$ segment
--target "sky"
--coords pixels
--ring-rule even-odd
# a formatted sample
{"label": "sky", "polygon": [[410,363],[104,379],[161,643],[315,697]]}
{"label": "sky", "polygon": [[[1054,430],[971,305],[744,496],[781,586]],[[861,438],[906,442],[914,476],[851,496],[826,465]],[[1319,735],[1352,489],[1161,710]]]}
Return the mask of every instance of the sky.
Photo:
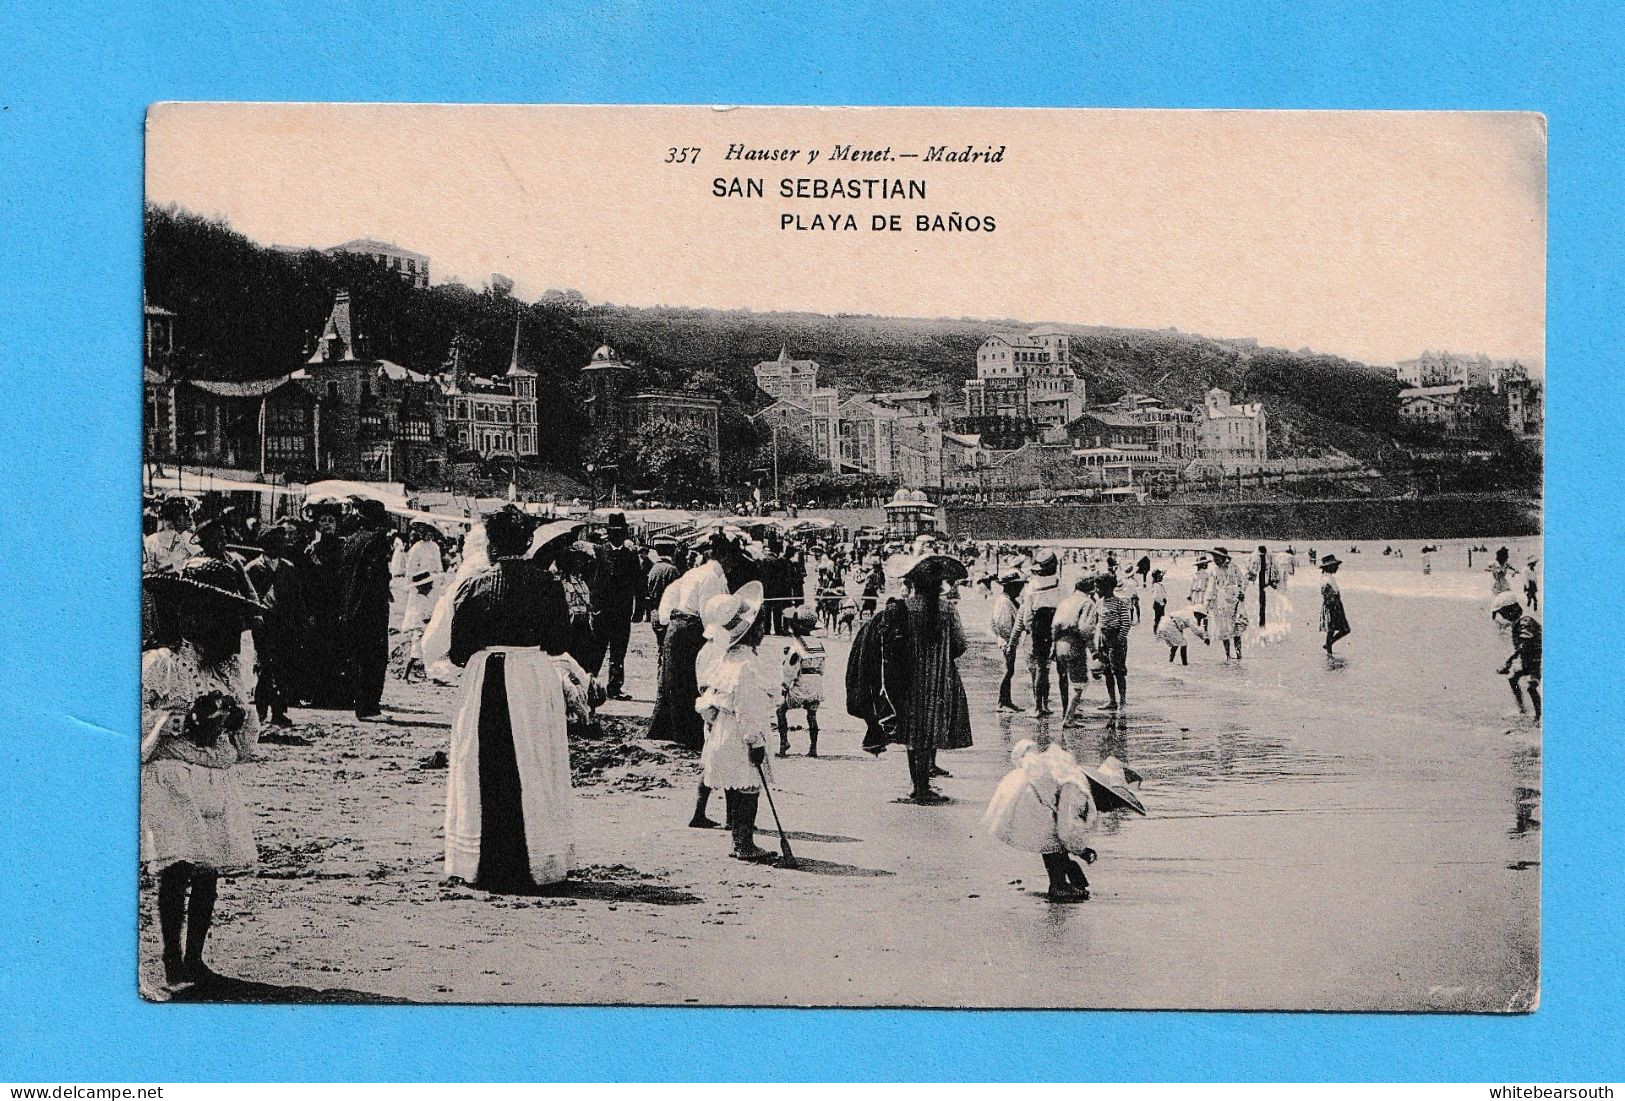
{"label": "sky", "polygon": [[[1163,328],[1305,348],[1385,365],[1430,349],[1520,358],[1538,369],[1545,357],[1546,123],[1532,113],[997,110],[905,108],[518,107],[383,105],[158,104],[147,117],[147,199],[223,219],[259,243],[322,247],[368,235],[429,255],[436,283],[455,276],[477,288],[498,271],[514,278],[521,298],[571,286],[594,302],[979,318]],[[926,198],[780,198],[780,180],[921,179]],[[919,231],[917,217],[992,216],[995,230]],[[1003,151],[998,162],[927,162],[935,147]],[[890,162],[830,162],[836,145],[891,152]],[[733,144],[752,150],[799,150],[793,161],[726,160]],[[764,197],[717,197],[712,190],[735,179],[762,181]],[[857,229],[797,228],[820,214]],[[871,228],[896,214],[901,230]]]}

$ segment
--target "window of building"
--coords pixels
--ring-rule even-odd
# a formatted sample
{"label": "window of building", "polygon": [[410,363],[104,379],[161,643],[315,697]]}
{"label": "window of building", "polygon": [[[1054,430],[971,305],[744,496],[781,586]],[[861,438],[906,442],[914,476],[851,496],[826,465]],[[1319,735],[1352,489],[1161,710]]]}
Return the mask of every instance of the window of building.
{"label": "window of building", "polygon": [[335,381],[329,381],[326,385],[326,391],[328,399],[336,401],[339,396],[339,384]]}
{"label": "window of building", "polygon": [[301,464],[307,459],[308,451],[306,438],[302,435],[274,435],[268,434],[265,438],[266,455],[268,463],[277,464]]}

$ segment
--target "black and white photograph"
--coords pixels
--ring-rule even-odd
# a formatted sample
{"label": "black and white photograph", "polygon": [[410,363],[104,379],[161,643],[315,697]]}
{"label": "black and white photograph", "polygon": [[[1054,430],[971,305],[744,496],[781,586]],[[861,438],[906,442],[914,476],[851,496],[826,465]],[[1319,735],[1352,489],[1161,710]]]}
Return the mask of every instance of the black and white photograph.
{"label": "black and white photograph", "polygon": [[1546,124],[1529,113],[156,103],[146,117],[142,379],[140,633],[140,888],[133,926],[141,997],[178,1002],[1166,1009],[1531,1013],[1540,999]]}

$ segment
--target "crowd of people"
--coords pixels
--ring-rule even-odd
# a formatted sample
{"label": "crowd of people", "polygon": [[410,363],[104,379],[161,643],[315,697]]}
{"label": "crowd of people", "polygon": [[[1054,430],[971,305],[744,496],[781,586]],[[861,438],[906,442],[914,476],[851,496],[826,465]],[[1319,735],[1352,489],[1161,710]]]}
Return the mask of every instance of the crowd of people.
{"label": "crowd of people", "polygon": [[[759,802],[772,783],[771,749],[790,755],[790,713],[804,715],[808,757],[818,757],[828,640],[849,635],[844,707],[864,723],[863,749],[879,758],[895,747],[907,761],[908,787],[896,802],[926,808],[948,803],[939,753],[972,746],[973,713],[958,664],[969,646],[958,604],[981,586],[1002,665],[997,710],[1013,715],[1018,668],[1025,667],[1033,717],[1061,712],[1061,728],[1078,723],[1091,682],[1099,682],[1104,713],[1129,706],[1129,645],[1138,628],[1168,649],[1167,661],[1188,665],[1193,641],[1227,664],[1243,662],[1243,640],[1278,641],[1292,625],[1288,584],[1299,568],[1295,549],[1233,553],[1227,547],[1122,557],[1111,551],[959,542],[850,540],[816,528],[795,539],[715,523],[688,538],[636,538],[620,513],[598,526],[567,519],[545,523],[512,506],[470,524],[401,523],[372,498],[311,503],[300,517],[264,527],[231,509],[170,498],[150,508],[143,557],[143,858],[155,874],[166,981],[204,982],[212,975],[202,957],[220,874],[254,866],[253,824],[232,766],[260,755],[265,728],[292,726],[291,708],[349,708],[362,721],[383,719],[388,677],[438,680],[460,689],[448,747],[444,863],[448,875],[496,892],[544,890],[567,879],[576,863],[570,762],[572,740],[588,735],[604,700],[628,700],[626,658],[634,624],[648,622],[658,663],[648,736],[694,752],[701,767],[688,827],[725,830],[733,858],[763,865],[788,860],[755,844]],[[1084,766],[1042,725],[1037,741],[1020,743],[983,819],[987,835],[1043,856],[1053,901],[1087,899],[1085,831],[1108,810],[1143,812],[1133,771],[1115,758]],[[1505,669],[1518,705],[1540,713],[1540,622],[1513,598],[1505,549],[1491,568],[1495,614],[1514,642]],[[1327,654],[1352,630],[1337,581],[1339,558],[1308,552],[1321,577],[1321,629]],[[1182,600],[1170,600],[1167,566],[1188,552],[1196,557]],[[720,790],[724,821],[710,817]]]}

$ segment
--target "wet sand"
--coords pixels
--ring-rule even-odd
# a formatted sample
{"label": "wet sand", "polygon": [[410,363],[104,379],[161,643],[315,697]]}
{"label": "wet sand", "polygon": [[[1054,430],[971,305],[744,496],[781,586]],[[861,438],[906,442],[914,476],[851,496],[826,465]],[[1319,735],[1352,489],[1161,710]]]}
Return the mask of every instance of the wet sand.
{"label": "wet sand", "polygon": [[[361,724],[338,712],[296,712],[295,744],[269,744],[244,773],[258,819],[261,869],[223,883],[208,958],[231,982],[178,994],[188,1000],[1027,1006],[1503,1011],[1532,1009],[1538,990],[1540,729],[1517,716],[1498,668],[1510,647],[1486,616],[1488,579],[1448,548],[1425,578],[1413,545],[1396,561],[1369,544],[1345,566],[1340,578],[1354,632],[1329,663],[1315,634],[1319,574],[1303,566],[1290,589],[1292,632],[1278,645],[1250,647],[1240,665],[1197,643],[1183,669],[1151,635],[1149,598],[1130,645],[1130,708],[1120,719],[1090,709],[1065,739],[1086,762],[1112,752],[1141,772],[1149,818],[1108,816],[1095,837],[1090,902],[1048,904],[1041,861],[980,836],[980,817],[1013,743],[1059,721],[994,715],[998,668],[979,588],[959,602],[973,646],[961,665],[972,700],[975,748],[941,755],[951,805],[928,809],[891,802],[908,787],[901,752],[874,759],[859,751],[860,726],[842,712],[845,640],[830,640],[820,760],[803,758],[805,731],[792,730],[793,756],[775,763],[775,795],[802,869],[745,866],[728,858],[724,833],[686,829],[697,771],[691,756],[637,738],[652,706],[652,637],[636,624],[628,678],[635,702],[608,705],[605,738],[575,747],[578,873],[562,891],[527,897],[490,895],[445,879],[440,867],[445,771],[420,766],[446,745],[456,689],[390,682],[385,700],[392,722]],[[141,895],[141,989],[168,998],[159,981],[152,890]],[[1163,564],[1176,608],[1190,572],[1188,559]],[[760,844],[777,846],[764,800]]]}

